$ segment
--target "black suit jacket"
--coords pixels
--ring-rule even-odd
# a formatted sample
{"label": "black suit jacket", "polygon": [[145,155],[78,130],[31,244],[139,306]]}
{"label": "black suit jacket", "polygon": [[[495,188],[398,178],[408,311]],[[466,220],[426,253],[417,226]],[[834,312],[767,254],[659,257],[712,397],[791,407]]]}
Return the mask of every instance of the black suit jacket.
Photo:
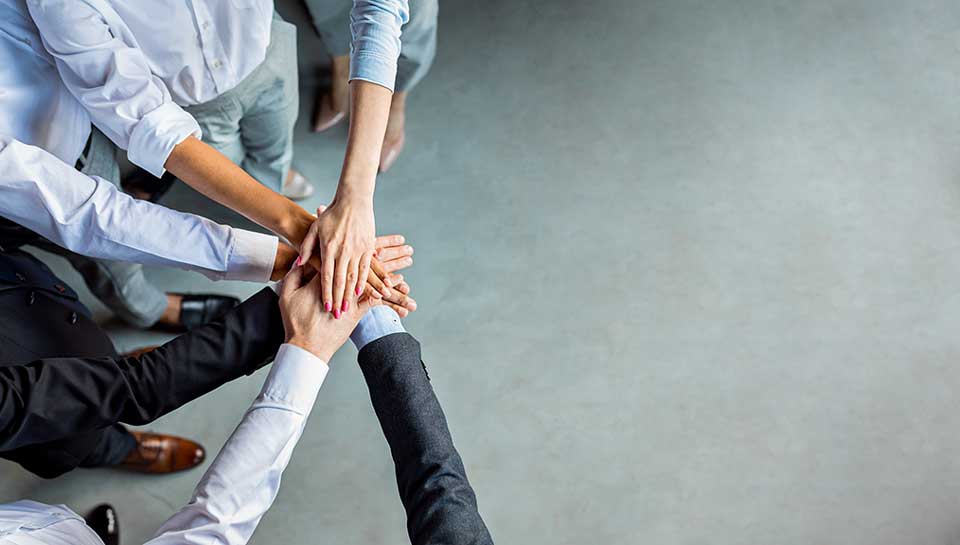
{"label": "black suit jacket", "polygon": [[479,513],[475,494],[468,481],[462,461],[453,443],[443,412],[430,384],[425,365],[421,361],[420,344],[408,333],[398,333],[383,337],[364,346],[359,355],[359,363],[369,388],[371,400],[394,459],[399,493],[408,517],[408,533],[413,545],[465,544],[492,545],[493,541]]}
{"label": "black suit jacket", "polygon": [[[0,361],[0,452],[28,445],[53,441],[105,428],[119,422],[135,425],[145,424],[245,374],[250,374],[272,360],[284,338],[277,296],[271,289],[265,288],[218,320],[180,336],[153,351],[138,357],[52,357],[23,362]],[[0,353],[16,352],[17,339],[0,335]],[[51,343],[51,350],[70,341],[50,335],[48,330],[32,332]]]}

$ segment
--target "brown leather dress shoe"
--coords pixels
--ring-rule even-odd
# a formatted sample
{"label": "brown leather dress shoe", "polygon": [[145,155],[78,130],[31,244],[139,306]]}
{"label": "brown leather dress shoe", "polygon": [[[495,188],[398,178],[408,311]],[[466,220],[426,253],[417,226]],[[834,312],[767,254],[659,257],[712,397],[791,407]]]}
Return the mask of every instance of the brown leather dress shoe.
{"label": "brown leather dress shoe", "polygon": [[123,469],[144,473],[171,473],[190,469],[202,463],[205,458],[205,450],[201,445],[191,440],[175,436],[133,431],[129,431],[136,439],[137,445],[122,463],[117,466]]}

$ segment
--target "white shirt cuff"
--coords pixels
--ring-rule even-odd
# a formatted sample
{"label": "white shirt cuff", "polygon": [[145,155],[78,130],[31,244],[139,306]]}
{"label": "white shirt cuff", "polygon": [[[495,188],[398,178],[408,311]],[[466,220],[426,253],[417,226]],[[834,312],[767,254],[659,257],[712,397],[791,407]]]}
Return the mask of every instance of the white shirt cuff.
{"label": "white shirt cuff", "polygon": [[164,165],[174,147],[191,135],[199,138],[203,135],[195,119],[174,102],[166,102],[141,118],[131,132],[128,151],[130,161],[159,178],[165,171]]}
{"label": "white shirt cuff", "polygon": [[350,338],[358,350],[378,339],[391,334],[405,332],[404,328],[397,313],[387,305],[378,305],[367,311],[351,334]]}
{"label": "white shirt cuff", "polygon": [[260,403],[276,404],[302,414],[308,414],[316,399],[320,388],[330,368],[326,363],[309,352],[299,347],[289,344],[282,344],[279,350],[258,398]]}
{"label": "white shirt cuff", "polygon": [[278,237],[235,228],[232,230],[233,240],[233,247],[228,259],[227,268],[224,278],[230,280],[237,280],[257,282],[269,282],[272,275],[275,263],[278,244]]}

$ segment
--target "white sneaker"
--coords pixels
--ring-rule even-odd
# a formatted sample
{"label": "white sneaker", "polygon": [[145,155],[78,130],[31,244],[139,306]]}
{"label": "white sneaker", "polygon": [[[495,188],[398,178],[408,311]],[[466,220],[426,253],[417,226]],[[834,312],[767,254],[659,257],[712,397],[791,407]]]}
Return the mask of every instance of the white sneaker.
{"label": "white sneaker", "polygon": [[301,174],[297,171],[291,169],[287,177],[282,186],[281,193],[285,196],[292,200],[301,200],[310,197],[314,192],[314,186]]}

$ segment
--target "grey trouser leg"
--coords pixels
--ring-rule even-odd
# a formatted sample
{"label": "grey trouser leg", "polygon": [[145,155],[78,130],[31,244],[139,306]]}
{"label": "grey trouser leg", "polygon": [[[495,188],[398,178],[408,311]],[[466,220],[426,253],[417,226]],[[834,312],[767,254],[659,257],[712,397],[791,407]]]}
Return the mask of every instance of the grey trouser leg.
{"label": "grey trouser leg", "polygon": [[[138,264],[89,258],[75,253],[49,242],[35,244],[45,250],[65,257],[81,275],[90,291],[112,311],[124,321],[136,327],[148,327],[154,325],[161,317],[167,306],[166,294],[144,278],[143,265]],[[81,159],[81,170],[84,174],[100,177],[118,186],[120,177],[115,145],[95,127],[92,132],[89,149]]]}
{"label": "grey trouser leg", "polygon": [[197,120],[203,133],[203,141],[221,152],[262,184],[279,192],[292,163],[293,153],[293,131],[298,113],[299,101],[296,42],[296,27],[275,16],[271,30],[271,40],[264,61],[236,87],[205,103],[184,108]]}
{"label": "grey trouser leg", "polygon": [[[401,50],[395,87],[396,92],[405,92],[414,88],[429,71],[435,57],[437,34],[438,0],[409,0],[410,20],[402,27]],[[351,41],[349,14],[352,4],[351,0],[304,0],[310,12],[317,31],[332,56],[341,56],[349,54]]]}

